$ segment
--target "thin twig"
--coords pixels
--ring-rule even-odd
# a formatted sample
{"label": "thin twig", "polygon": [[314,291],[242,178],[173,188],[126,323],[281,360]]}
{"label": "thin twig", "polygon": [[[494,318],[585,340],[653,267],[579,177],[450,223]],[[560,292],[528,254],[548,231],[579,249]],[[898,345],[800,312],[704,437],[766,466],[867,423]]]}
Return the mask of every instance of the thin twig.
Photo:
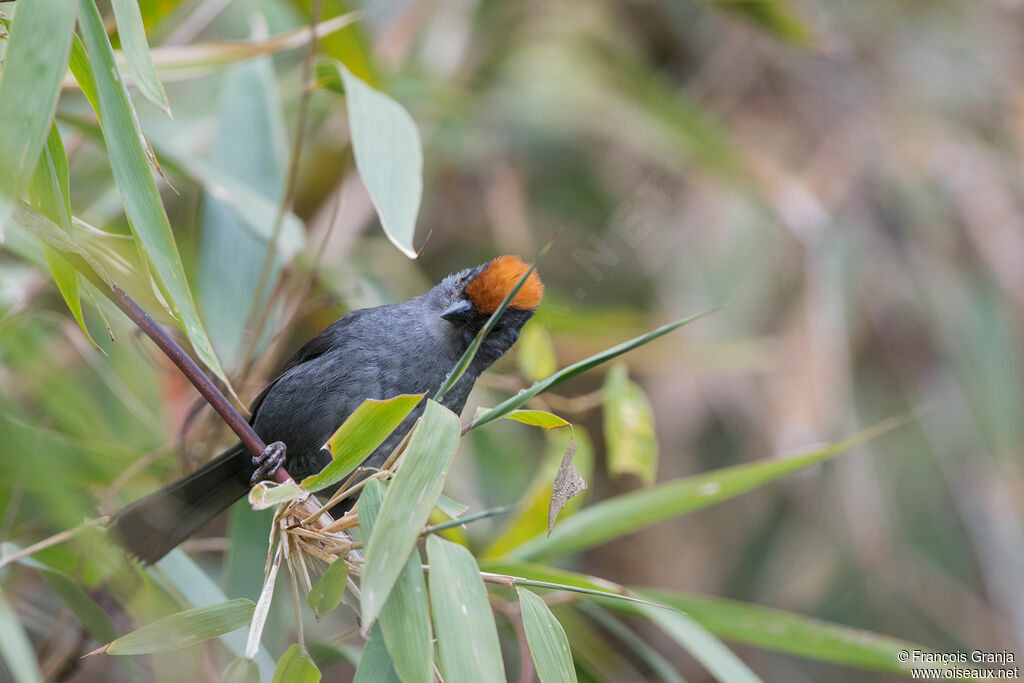
{"label": "thin twig", "polygon": [[317,49],[318,39],[316,30],[322,7],[322,0],[315,0],[311,6],[309,27],[310,35],[310,45],[303,62],[301,80],[302,87],[297,114],[296,131],[290,158],[286,186],[274,222],[271,236],[268,242],[244,328],[248,338],[246,352],[243,357],[243,367],[248,370],[257,345],[261,337],[272,307],[269,295],[265,306],[259,305],[267,286],[285,216],[291,206],[297,183],[299,163],[307,124],[309,102],[312,90],[312,61]]}
{"label": "thin twig", "polygon": [[0,569],[42,550],[70,539],[78,533],[86,528],[104,524],[109,520],[109,516],[102,516],[85,522],[73,528],[60,532],[10,555],[0,558]]}
{"label": "thin twig", "polygon": [[[253,455],[261,456],[267,446],[196,363],[135,301],[116,285],[112,284],[111,289],[114,301],[118,306],[157,346],[182,372],[224,420]],[[274,474],[273,479],[281,484],[291,479],[282,466]]]}

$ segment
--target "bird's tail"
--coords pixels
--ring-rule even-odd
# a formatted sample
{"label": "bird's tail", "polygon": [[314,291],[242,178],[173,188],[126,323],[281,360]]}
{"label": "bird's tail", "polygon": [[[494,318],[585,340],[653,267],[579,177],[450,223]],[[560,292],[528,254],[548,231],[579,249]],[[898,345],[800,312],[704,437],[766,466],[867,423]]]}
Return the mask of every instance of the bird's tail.
{"label": "bird's tail", "polygon": [[119,544],[146,564],[154,563],[249,491],[249,480],[254,470],[250,454],[240,442],[203,466],[179,480],[131,504],[114,515],[109,528]]}

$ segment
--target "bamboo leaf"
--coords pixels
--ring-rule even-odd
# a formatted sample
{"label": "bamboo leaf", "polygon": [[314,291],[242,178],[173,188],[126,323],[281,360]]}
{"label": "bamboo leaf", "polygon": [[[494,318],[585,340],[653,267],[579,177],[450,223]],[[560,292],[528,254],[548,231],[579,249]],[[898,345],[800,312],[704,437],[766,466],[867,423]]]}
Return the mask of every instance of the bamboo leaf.
{"label": "bamboo leaf", "polygon": [[252,619],[255,605],[250,599],[236,599],[217,604],[183,611],[160,619],[115,640],[88,654],[130,655],[169,651],[188,647],[222,635],[243,627]]}
{"label": "bamboo leaf", "polygon": [[27,187],[47,138],[58,100],[61,79],[66,71],[75,20],[74,0],[51,0],[47,2],[26,2],[19,6],[9,31],[3,65],[3,77],[0,81],[0,171],[0,241],[9,216],[15,204]]}
{"label": "bamboo leaf", "polygon": [[260,481],[249,491],[248,500],[254,510],[264,510],[290,501],[300,496],[307,495],[306,491],[292,481],[281,483],[266,481]]}
{"label": "bamboo leaf", "polygon": [[368,628],[375,621],[418,538],[443,487],[459,440],[460,428],[458,416],[434,401],[428,400],[424,414],[412,435],[398,470],[387,490],[377,519],[368,540],[362,587],[362,607],[363,629]]}
{"label": "bamboo leaf", "polygon": [[344,86],[353,150],[359,174],[370,196],[386,236],[398,249],[411,258],[418,257],[413,245],[416,220],[422,195],[422,146],[418,130],[411,116],[398,102],[371,87],[350,72],[340,61],[330,59],[321,62],[320,71],[334,69]]}
{"label": "bamboo leaf", "polygon": [[330,564],[325,572],[311,589],[307,597],[307,604],[313,611],[318,620],[326,613],[338,607],[344,595],[348,577],[348,567],[344,558],[339,558]]}
{"label": "bamboo leaf", "polygon": [[569,681],[576,682],[577,678],[569,645],[564,629],[541,598],[525,588],[517,588],[524,630],[536,671],[542,683],[552,683]]}
{"label": "bamboo leaf", "polygon": [[526,281],[531,276],[550,248],[552,243],[549,242],[540,252],[523,275],[519,279],[500,304],[490,315],[486,323],[478,332],[469,346],[449,373],[435,394],[434,400],[439,402],[458,381],[469,367],[484,340],[500,319],[511,302],[516,296]]}
{"label": "bamboo leaf", "polygon": [[129,224],[153,265],[156,273],[166,292],[182,327],[201,361],[223,380],[227,380],[200,319],[185,274],[170,225],[150,170],[144,139],[118,68],[98,10],[93,0],[79,0],[79,25],[96,85],[100,121],[114,177],[123,199]]}
{"label": "bamboo leaf", "polygon": [[[41,154],[30,184],[30,196],[34,205],[51,220],[67,232],[71,233],[71,222],[69,180],[67,159],[57,125],[52,124],[46,144]],[[77,270],[63,258],[59,252],[44,244],[43,249],[46,260],[58,289],[86,337],[95,347],[99,348],[91,336],[85,323],[79,294]]]}
{"label": "bamboo leaf", "polygon": [[272,683],[318,683],[321,677],[321,673],[314,663],[305,655],[298,644],[292,644],[279,661]]}
{"label": "bamboo leaf", "polygon": [[171,110],[166,94],[157,74],[151,57],[140,10],[137,0],[111,0],[122,48],[126,58],[128,68],[140,92],[155,105],[170,116]]}
{"label": "bamboo leaf", "polygon": [[627,473],[634,474],[647,484],[653,483],[657,470],[658,445],[655,433],[653,410],[642,389],[629,379],[626,366],[620,363],[613,366],[606,376],[604,387],[604,419],[605,439],[608,451],[608,468],[611,475]]}
{"label": "bamboo leaf", "polygon": [[235,659],[225,670],[220,679],[220,683],[250,683],[260,680],[259,668],[255,662],[242,656]]}
{"label": "bamboo leaf", "polygon": [[471,683],[505,681],[504,668],[494,617],[489,604],[485,587],[475,560],[466,548],[432,535],[426,541],[430,569],[429,580],[430,601],[436,630],[441,673],[446,683]]}
{"label": "bamboo leaf", "polygon": [[337,483],[346,477],[367,457],[403,422],[422,400],[423,394],[397,396],[386,400],[366,399],[345,421],[330,438],[325,446],[331,452],[332,460],[322,471],[303,480],[301,485],[305,490],[314,492]]}
{"label": "bamboo leaf", "polygon": [[900,424],[900,420],[888,420],[847,439],[792,457],[771,459],[719,469],[705,474],[683,478],[615,497],[584,509],[562,522],[548,538],[537,537],[507,553],[508,558],[521,560],[547,558],[580,551],[632,532],[662,520],[697,510],[739,495],[789,474],[827,460],[881,435]]}
{"label": "bamboo leaf", "polygon": [[[404,683],[422,682],[429,683],[433,680],[433,653],[432,634],[426,588],[419,551],[414,547],[379,615],[378,622],[395,670]],[[385,483],[371,479],[361,493],[359,501],[360,527],[367,536],[372,532],[384,497]]]}
{"label": "bamboo leaf", "polygon": [[717,680],[728,683],[760,683],[761,679],[725,645],[688,616],[682,613],[653,606],[642,605],[638,608],[651,620],[696,658]]}
{"label": "bamboo leaf", "polygon": [[35,655],[34,649],[17,616],[0,592],[0,656],[11,676],[16,683],[42,683],[43,679]]}
{"label": "bamboo leaf", "polygon": [[723,638],[762,648],[855,667],[905,675],[910,670],[910,665],[901,663],[898,656],[900,651],[930,650],[915,643],[790,612],[716,597],[644,588],[643,593],[652,600],[681,610],[709,631]]}
{"label": "bamboo leaf", "polygon": [[71,610],[83,625],[89,634],[99,642],[108,642],[116,638],[116,631],[110,618],[107,614],[72,577],[61,571],[40,565],[35,565],[43,577],[54,591]]}
{"label": "bamboo leaf", "polygon": [[539,410],[515,410],[501,417],[532,426],[540,427],[546,429],[553,429],[568,426],[571,424],[562,418],[552,413]]}
{"label": "bamboo leaf", "polygon": [[521,391],[497,406],[477,417],[473,421],[472,426],[477,427],[504,416],[517,408],[533,397],[579,374],[632,350],[676,329],[708,315],[711,310],[670,323],[569,366]]}
{"label": "bamboo leaf", "polygon": [[401,683],[395,671],[392,661],[386,648],[380,625],[375,623],[371,629],[369,635],[363,648],[353,683]]}

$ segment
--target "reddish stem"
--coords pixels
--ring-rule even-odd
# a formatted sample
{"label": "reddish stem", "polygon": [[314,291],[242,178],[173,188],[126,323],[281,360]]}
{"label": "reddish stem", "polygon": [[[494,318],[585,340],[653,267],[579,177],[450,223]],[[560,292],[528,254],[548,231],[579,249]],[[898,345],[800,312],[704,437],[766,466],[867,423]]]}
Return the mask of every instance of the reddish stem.
{"label": "reddish stem", "polygon": [[[235,409],[219,389],[188,354],[128,295],[116,285],[111,284],[114,302],[157,346],[183,373],[235,433],[254,456],[262,456],[267,446],[249,424]],[[279,467],[272,478],[279,483],[283,483],[291,479],[283,467]]]}

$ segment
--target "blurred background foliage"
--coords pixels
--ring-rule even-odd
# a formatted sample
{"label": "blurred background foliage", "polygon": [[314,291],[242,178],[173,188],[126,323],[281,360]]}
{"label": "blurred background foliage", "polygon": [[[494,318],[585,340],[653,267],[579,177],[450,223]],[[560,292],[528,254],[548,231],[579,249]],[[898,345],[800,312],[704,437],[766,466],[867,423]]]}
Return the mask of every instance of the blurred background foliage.
{"label": "blurred background foliage", "polygon": [[[183,66],[175,50],[227,40],[261,40],[308,25],[311,0],[141,0],[139,8],[174,118],[132,91],[138,116],[166,177],[157,181],[199,309],[221,361],[243,400],[253,397],[283,357],[345,311],[417,296],[447,273],[505,252],[531,256],[557,233],[542,269],[546,300],[513,356],[482,379],[466,414],[566,365],[672,319],[720,305],[718,313],[625,357],[627,365],[590,372],[534,402],[573,422],[592,501],[660,481],[762,458],[850,434],[883,418],[924,406],[920,419],[835,461],[716,507],[664,522],[574,557],[570,567],[620,583],[709,594],[798,612],[944,649],[1024,650],[1024,509],[1024,343],[1024,252],[1020,11],[1014,3],[903,3],[412,0],[366,3],[362,20],[319,40],[319,50],[401,103],[411,113],[423,140],[424,185],[412,263],[386,240],[355,169],[344,107],[322,80],[311,92],[281,248],[271,262],[272,288],[254,296],[275,212],[287,188],[302,100],[303,49],[278,50],[242,61],[215,51]],[[130,502],[199,462],[232,437],[176,372],[103,297],[86,297],[85,318],[102,354],[90,347],[49,278],[38,244],[9,230],[0,260],[0,538],[25,545]],[[446,492],[475,511],[515,502],[564,447],[565,438],[504,421],[469,435]],[[57,115],[70,166],[72,214],[105,232],[94,240],[133,258],[122,206],[90,106],[69,79]],[[150,676],[135,662],[76,658],[87,636],[37,572],[8,566],[2,580],[51,678],[125,680]],[[88,533],[39,556],[93,587],[120,634],[177,608],[124,563],[99,533]],[[185,548],[228,597],[257,597],[268,521],[242,504]],[[654,677],[650,664],[598,609],[589,615],[558,609],[577,656],[597,678],[626,681]],[[768,681],[861,681],[875,674],[738,645],[737,654]],[[320,662],[326,681],[349,675],[356,626],[338,618]],[[708,674],[650,622],[628,620],[632,629],[693,681]],[[222,667],[191,652],[153,658],[158,680],[195,670],[215,679]],[[281,593],[263,640],[276,659],[294,639],[289,596]],[[506,540],[500,516],[451,532],[480,548]],[[268,333],[254,343],[242,335],[247,319],[269,310]],[[323,20],[361,7],[323,0]],[[587,634],[600,634],[621,646],[587,648]],[[128,601],[127,615],[103,591]]]}

